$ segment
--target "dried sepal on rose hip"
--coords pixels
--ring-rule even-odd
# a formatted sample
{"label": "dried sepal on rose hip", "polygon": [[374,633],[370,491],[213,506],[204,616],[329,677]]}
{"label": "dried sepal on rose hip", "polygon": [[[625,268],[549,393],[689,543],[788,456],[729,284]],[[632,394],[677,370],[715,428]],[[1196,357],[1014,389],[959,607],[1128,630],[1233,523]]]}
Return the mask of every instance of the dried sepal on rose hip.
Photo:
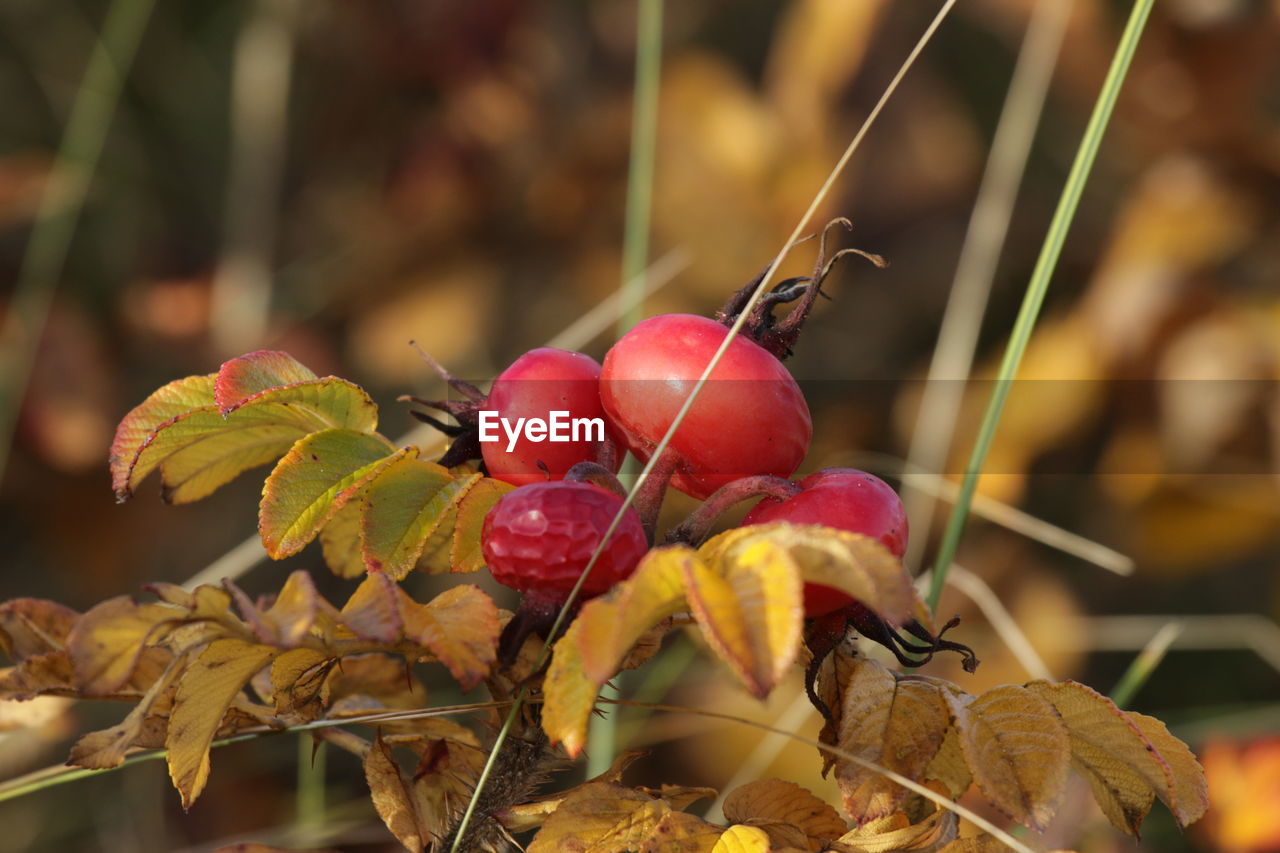
{"label": "dried sepal on rose hip", "polygon": [[[437,401],[413,397],[404,398],[452,415],[458,425],[447,424],[423,412],[413,412],[415,417],[438,428],[454,440],[441,463],[447,466],[482,458],[488,475],[516,486],[561,479],[575,464],[586,461],[597,463],[616,473],[620,464],[619,439],[605,422],[599,391],[600,364],[581,353],[542,346],[519,357],[495,379],[487,396],[473,385],[459,380],[434,362],[430,362],[462,399]],[[534,439],[524,430],[512,441],[499,425],[502,420],[512,425],[537,419],[549,424],[553,412],[562,412],[567,421],[596,421],[603,425],[603,430],[574,429],[568,440]],[[481,441],[481,412],[488,412],[488,434],[498,440]]]}

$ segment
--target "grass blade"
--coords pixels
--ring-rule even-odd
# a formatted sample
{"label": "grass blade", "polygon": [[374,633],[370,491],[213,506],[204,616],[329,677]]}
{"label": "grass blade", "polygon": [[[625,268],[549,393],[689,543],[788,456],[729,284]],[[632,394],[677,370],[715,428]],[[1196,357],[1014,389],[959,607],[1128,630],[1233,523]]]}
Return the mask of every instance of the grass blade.
{"label": "grass blade", "polygon": [[935,563],[928,598],[928,605],[935,610],[967,519],[977,482],[1000,420],[1012,383],[1024,354],[1086,182],[1154,0],[1135,0],[1132,10],[1072,166],[1028,286],[1009,342],[999,368],[991,396],[967,464],[959,496],[949,518]]}

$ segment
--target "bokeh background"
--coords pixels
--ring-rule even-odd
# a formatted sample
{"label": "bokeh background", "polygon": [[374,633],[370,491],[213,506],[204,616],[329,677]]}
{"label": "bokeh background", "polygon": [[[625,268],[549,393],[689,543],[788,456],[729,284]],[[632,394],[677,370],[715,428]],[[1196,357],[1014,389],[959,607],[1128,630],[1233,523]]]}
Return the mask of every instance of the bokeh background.
{"label": "bokeh background", "polygon": [[[184,581],[254,533],[259,479],[250,476],[195,506],[168,507],[150,493],[116,506],[105,464],[114,424],[155,387],[254,348],[285,348],[321,375],[333,372],[366,386],[382,406],[383,431],[398,436],[413,424],[397,395],[443,390],[406,343],[414,338],[460,375],[490,377],[518,354],[551,338],[619,287],[633,82],[636,3],[402,0],[192,0],[154,4],[82,205],[55,157],[104,19],[146,9],[142,0],[3,0],[0,8],[0,311],[4,313],[5,419],[14,427],[0,488],[1,598],[42,595],[82,608],[151,580]],[[1124,576],[981,517],[972,521],[957,559],[1006,609],[1047,671],[1109,691],[1141,648],[1172,620],[1183,630],[1130,706],[1162,718],[1201,755],[1210,778],[1211,815],[1183,835],[1157,804],[1141,844],[1119,837],[1083,799],[1071,797],[1047,847],[1240,853],[1280,850],[1280,393],[1280,4],[1271,0],[1163,0],[1157,4],[1058,268],[1017,392],[996,439],[982,493],[1133,560]],[[709,312],[771,259],[938,6],[882,0],[690,0],[667,4],[650,255],[678,271],[643,310]],[[895,478],[917,425],[915,415],[1031,0],[962,0],[918,61],[820,213],[854,220],[844,242],[885,256],[885,271],[853,260],[835,275],[790,366],[809,391],[818,433],[806,469],[857,463]],[[0,803],[0,850],[205,850],[244,836],[303,846],[293,819],[296,746],[269,741],[217,750],[210,789],[186,816],[157,761]],[[1076,0],[978,340],[977,377],[992,375],[1127,10],[1127,3]],[[808,746],[760,744],[760,734],[685,714],[628,723],[622,734],[655,752],[636,767],[636,781],[725,786],[739,771],[782,775],[834,796]],[[120,707],[0,704],[0,779],[61,761],[74,734],[118,720]],[[631,690],[817,730],[792,707],[798,683],[758,707],[677,642],[668,666],[628,683]],[[368,802],[356,761],[333,755],[328,771],[331,822],[312,842],[344,851],[392,849]],[[975,676],[937,667],[972,691],[1034,675],[969,595],[949,589],[941,611],[965,617],[956,637],[975,646],[984,662]],[[47,215],[80,217],[56,275],[18,281],[42,198]],[[945,473],[961,470],[989,385],[968,388]],[[257,563],[243,581],[252,592],[273,590],[293,567],[325,572],[315,549],[283,564]],[[913,531],[927,565],[947,504]],[[812,261],[812,244],[797,249],[785,271],[800,274]],[[599,358],[612,327],[583,348]]]}

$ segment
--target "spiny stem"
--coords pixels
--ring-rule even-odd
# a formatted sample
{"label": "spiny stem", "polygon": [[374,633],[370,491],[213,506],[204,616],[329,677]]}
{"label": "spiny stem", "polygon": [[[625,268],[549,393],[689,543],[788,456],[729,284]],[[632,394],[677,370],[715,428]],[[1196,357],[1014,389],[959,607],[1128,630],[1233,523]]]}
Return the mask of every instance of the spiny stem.
{"label": "spiny stem", "polygon": [[979,478],[1015,377],[1024,354],[1091,169],[1154,0],[1136,0],[1075,158],[1029,283],[1010,339],[1001,362],[990,400],[969,458],[960,492],[947,523],[933,572],[927,601],[931,609],[936,609],[967,518]]}

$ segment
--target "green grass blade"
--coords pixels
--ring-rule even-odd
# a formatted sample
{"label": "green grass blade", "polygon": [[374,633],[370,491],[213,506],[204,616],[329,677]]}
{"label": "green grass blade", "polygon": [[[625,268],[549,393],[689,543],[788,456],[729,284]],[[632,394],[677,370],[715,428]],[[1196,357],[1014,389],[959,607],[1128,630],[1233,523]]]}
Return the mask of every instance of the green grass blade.
{"label": "green grass blade", "polygon": [[19,411],[28,384],[31,366],[44,331],[56,287],[83,209],[128,72],[154,6],[154,0],[114,0],[107,10],[100,36],[93,49],[69,114],[49,180],[42,196],[0,336],[0,476],[5,468]]}
{"label": "green grass blade", "polygon": [[997,375],[992,393],[966,468],[959,497],[951,512],[934,566],[927,600],[930,607],[935,610],[967,519],[977,482],[1000,420],[1004,406],[1028,343],[1088,177],[1154,0],[1136,0],[1078,150],[1025,294],[1024,299]]}

